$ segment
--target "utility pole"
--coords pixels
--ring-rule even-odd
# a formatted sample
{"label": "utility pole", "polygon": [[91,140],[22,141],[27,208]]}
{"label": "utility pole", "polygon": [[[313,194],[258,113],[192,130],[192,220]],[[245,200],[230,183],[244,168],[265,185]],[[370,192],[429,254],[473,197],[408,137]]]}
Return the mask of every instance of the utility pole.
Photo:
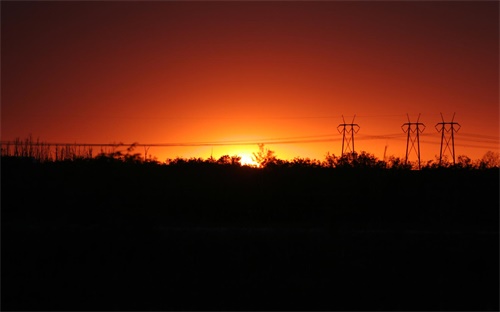
{"label": "utility pole", "polygon": [[[408,161],[408,157],[412,150],[412,148],[416,152],[418,160],[418,169],[422,168],[421,167],[420,160],[420,153],[419,134],[424,131],[425,125],[419,122],[420,114],[418,115],[417,122],[410,122],[410,119],[407,113],[408,122],[402,125],[403,132],[407,133],[407,141],[406,150],[405,165]],[[415,150],[415,142],[417,146]],[[411,146],[409,146],[410,144],[411,142]]]}
{"label": "utility pole", "polygon": [[[354,115],[352,122],[349,124],[346,123],[343,114],[342,117],[344,123],[338,125],[337,129],[338,129],[339,133],[342,133],[343,137],[342,144],[342,157],[349,149],[354,156],[355,151],[354,146],[354,134],[358,132],[360,128],[358,124],[353,123],[356,115]],[[352,143],[352,148],[351,146]]]}
{"label": "utility pole", "polygon": [[[454,133],[458,131],[461,127],[458,123],[453,121],[455,116],[454,112],[451,122],[445,122],[442,113],[441,113],[442,122],[437,123],[435,127],[438,132],[441,132],[441,140],[440,149],[439,164],[441,164],[443,155],[447,148],[450,152],[453,160],[453,164],[455,164],[455,158],[454,137]],[[449,137],[445,137],[445,133],[449,134]],[[451,150],[450,147],[450,139],[451,141]],[[442,144],[445,143],[445,146]]]}

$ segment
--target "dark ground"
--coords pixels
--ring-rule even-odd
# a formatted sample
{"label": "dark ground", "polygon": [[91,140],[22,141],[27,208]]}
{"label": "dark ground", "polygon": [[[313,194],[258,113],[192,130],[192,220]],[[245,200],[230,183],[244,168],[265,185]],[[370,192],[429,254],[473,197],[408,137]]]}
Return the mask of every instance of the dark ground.
{"label": "dark ground", "polygon": [[499,311],[499,170],[437,169],[423,171],[355,169],[345,170],[304,168],[264,170],[226,166],[180,166],[174,167],[97,162],[39,163],[2,158],[1,177],[1,309],[6,310],[218,310],[395,310]]}

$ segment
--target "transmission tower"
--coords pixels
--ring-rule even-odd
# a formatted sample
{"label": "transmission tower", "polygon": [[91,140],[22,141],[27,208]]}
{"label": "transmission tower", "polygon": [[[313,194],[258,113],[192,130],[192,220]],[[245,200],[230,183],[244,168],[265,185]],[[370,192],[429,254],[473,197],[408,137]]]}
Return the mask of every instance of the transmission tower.
{"label": "transmission tower", "polygon": [[[454,137],[454,133],[458,131],[461,127],[458,123],[453,121],[455,116],[454,112],[451,122],[445,122],[442,113],[441,113],[442,122],[437,123],[435,127],[438,132],[441,132],[441,143],[440,148],[439,165],[442,161],[443,154],[447,149],[451,154],[453,160],[453,164],[455,164],[455,158]],[[447,136],[444,136],[446,132]],[[451,148],[450,145],[450,140],[451,142]]]}
{"label": "transmission tower", "polygon": [[[407,113],[408,122],[402,125],[403,132],[407,133],[407,140],[406,151],[405,164],[407,164],[409,155],[413,149],[416,152],[418,160],[418,169],[420,169],[420,152],[419,135],[423,132],[425,128],[424,124],[419,122],[420,114],[419,115],[416,122],[410,122],[410,119]],[[415,148],[415,142],[417,146]]]}
{"label": "transmission tower", "polygon": [[[338,129],[339,133],[342,133],[343,137],[342,144],[342,156],[350,150],[353,155],[355,151],[354,146],[354,134],[358,132],[360,128],[358,124],[354,124],[355,114],[351,123],[349,124],[346,123],[343,114],[342,117],[344,123],[338,125],[337,129]],[[351,146],[352,143],[352,148]]]}

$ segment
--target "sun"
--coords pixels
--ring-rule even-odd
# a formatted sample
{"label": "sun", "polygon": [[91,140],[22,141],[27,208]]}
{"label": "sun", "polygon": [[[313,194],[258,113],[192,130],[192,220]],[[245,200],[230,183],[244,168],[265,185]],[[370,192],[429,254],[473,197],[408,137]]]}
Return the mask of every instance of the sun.
{"label": "sun", "polygon": [[240,153],[242,154],[237,155],[241,157],[240,161],[241,165],[246,166],[255,167],[259,167],[259,164],[253,160],[251,156],[247,154],[243,153]]}

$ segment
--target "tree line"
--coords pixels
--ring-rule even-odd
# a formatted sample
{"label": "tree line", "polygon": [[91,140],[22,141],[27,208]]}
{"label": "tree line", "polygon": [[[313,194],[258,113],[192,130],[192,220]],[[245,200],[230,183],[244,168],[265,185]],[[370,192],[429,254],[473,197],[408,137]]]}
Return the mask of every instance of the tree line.
{"label": "tree line", "polygon": [[409,161],[403,158],[395,156],[390,156],[385,159],[379,159],[375,155],[365,151],[346,153],[342,155],[338,155],[327,153],[323,160],[313,159],[306,157],[296,157],[290,160],[284,160],[279,158],[274,151],[269,149],[263,144],[259,144],[259,150],[253,153],[252,158],[256,165],[242,164],[240,156],[227,154],[217,158],[211,156],[207,158],[195,157],[188,158],[182,157],[168,158],[163,162],[150,155],[135,152],[137,142],[125,148],[121,142],[106,150],[102,149],[96,154],[92,146],[78,145],[70,145],[52,146],[39,141],[35,141],[30,137],[24,140],[17,139],[13,142],[2,143],[1,158],[23,158],[38,162],[47,162],[92,160],[109,162],[114,161],[129,163],[144,163],[173,166],[196,165],[220,165],[240,167],[269,168],[303,167],[314,168],[364,168],[387,169],[422,169],[445,168],[480,169],[500,168],[500,152],[487,151],[481,159],[474,160],[465,155],[459,155],[456,162],[452,162],[445,154],[440,160],[438,156],[433,160],[423,161]]}

